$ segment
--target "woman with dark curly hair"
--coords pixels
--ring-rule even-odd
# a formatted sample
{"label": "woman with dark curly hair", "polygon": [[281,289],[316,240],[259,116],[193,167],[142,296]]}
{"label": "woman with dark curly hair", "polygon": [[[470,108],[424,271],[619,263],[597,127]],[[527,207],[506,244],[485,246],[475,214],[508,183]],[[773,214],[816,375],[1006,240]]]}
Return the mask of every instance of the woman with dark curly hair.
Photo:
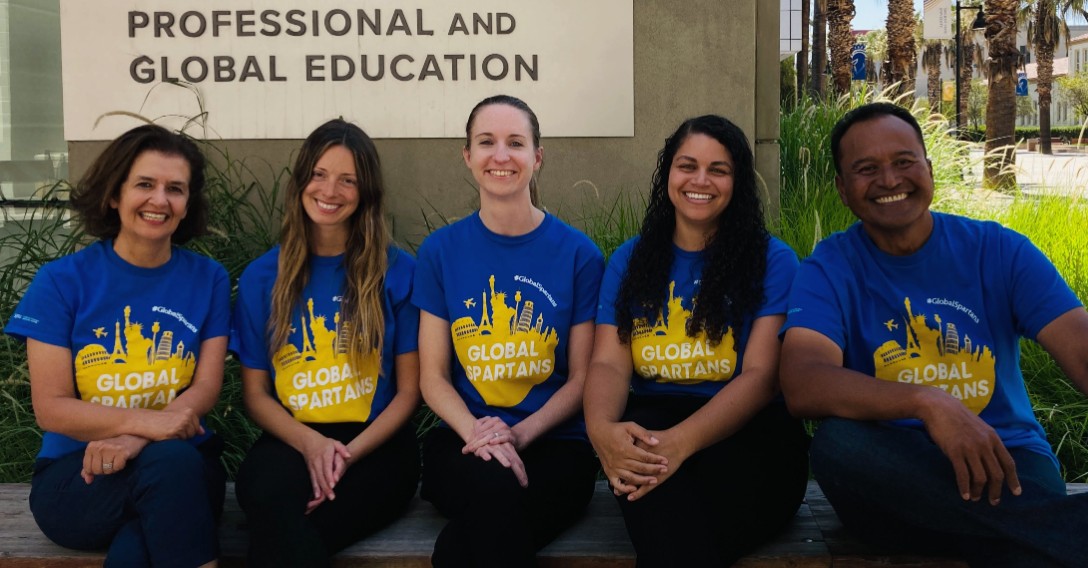
{"label": "woman with dark curly hair", "polygon": [[220,393],[229,327],[230,281],[222,265],[178,246],[205,232],[208,207],[204,195],[204,158],[191,140],[152,124],[123,133],[104,150],[72,193],[71,202],[86,233],[101,239],[80,251],[45,265],[37,274],[4,331],[27,342],[32,401],[37,421],[45,432],[32,477],[30,508],[42,532],[57,544],[81,550],[108,549],[105,566],[214,566],[218,555],[216,521],[223,504],[225,473],[219,459],[223,442],[201,423]]}
{"label": "woman with dark curly hair", "polygon": [[778,330],[784,321],[787,293],[798,263],[793,251],[765,230],[750,146],[743,132],[724,117],[709,115],[686,120],[661,149],[641,234],[621,246],[610,259],[601,288],[593,355],[584,393],[588,433],[619,502],[641,566],[724,566],[781,529],[793,516],[804,494],[807,477],[806,438],[799,422],[788,415],[778,393]]}

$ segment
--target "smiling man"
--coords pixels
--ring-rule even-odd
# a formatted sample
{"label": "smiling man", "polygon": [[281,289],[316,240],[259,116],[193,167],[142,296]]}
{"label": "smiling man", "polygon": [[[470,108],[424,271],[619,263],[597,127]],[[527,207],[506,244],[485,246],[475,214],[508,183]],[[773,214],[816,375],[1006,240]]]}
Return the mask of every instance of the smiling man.
{"label": "smiling man", "polygon": [[1019,341],[1022,336],[1038,341],[1055,359],[1080,391],[1088,391],[1088,313],[1050,262],[1025,237],[995,224],[929,211],[935,184],[919,124],[907,110],[890,103],[873,103],[848,112],[833,129],[831,140],[839,197],[861,222],[822,241],[802,266],[793,285],[784,336],[781,382],[790,410],[801,417],[824,418],[810,448],[813,473],[845,525],[866,539],[919,552],[962,553],[973,566],[1078,566],[1088,558],[1088,494],[1067,498],[1056,458],[1032,410],[1019,365]]}

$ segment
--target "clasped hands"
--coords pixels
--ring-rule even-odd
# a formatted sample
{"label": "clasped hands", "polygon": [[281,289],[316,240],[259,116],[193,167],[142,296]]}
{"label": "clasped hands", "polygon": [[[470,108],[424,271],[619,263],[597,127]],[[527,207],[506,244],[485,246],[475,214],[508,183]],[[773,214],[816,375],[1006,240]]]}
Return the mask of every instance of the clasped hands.
{"label": "clasped hands", "polygon": [[349,466],[353,463],[351,454],[347,447],[340,441],[326,437],[315,431],[311,430],[301,452],[305,460],[309,471],[312,487],[312,499],[307,503],[304,515],[309,514],[326,501],[335,500],[334,488]]}
{"label": "clasped hands", "polygon": [[476,420],[473,426],[473,431],[462,450],[465,455],[472,454],[486,461],[497,460],[502,466],[511,470],[522,487],[528,487],[528,478],[524,464],[518,452],[523,446],[525,441],[515,427],[509,427],[502,419],[492,416],[485,416]]}
{"label": "clasped hands", "polygon": [[630,501],[637,500],[665,481],[678,470],[688,454],[675,433],[669,430],[657,431],[648,430],[634,422],[614,422],[603,426],[596,431],[592,441],[608,480],[616,496],[625,496]]}
{"label": "clasped hands", "polygon": [[186,440],[204,432],[199,416],[189,408],[181,407],[175,409],[168,408],[160,411],[149,411],[144,414],[141,431],[143,435],[124,434],[89,442],[85,450],[83,464],[80,474],[86,484],[91,484],[97,475],[108,475],[120,472],[133,459],[151,442],[172,439]]}

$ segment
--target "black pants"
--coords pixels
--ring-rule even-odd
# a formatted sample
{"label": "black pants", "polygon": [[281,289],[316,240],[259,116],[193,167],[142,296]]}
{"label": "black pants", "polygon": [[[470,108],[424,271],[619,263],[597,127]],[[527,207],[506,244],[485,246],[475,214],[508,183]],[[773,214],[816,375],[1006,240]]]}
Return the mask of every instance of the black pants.
{"label": "black pants", "polygon": [[424,444],[421,496],[435,505],[439,512],[450,519],[437,538],[431,563],[437,567],[513,567],[536,566],[535,553],[581,516],[593,493],[598,462],[587,441],[539,439],[519,454],[525,465],[529,483],[527,488],[522,488],[511,471],[494,460],[485,461],[473,455],[462,455],[463,440],[453,431],[443,426],[432,430]]}
{"label": "black pants", "polygon": [[[419,454],[413,425],[408,424],[384,444],[349,467],[335,488],[336,500],[324,502],[308,515],[304,514],[307,502],[312,498],[312,485],[304,456],[269,433],[263,434],[254,444],[241,465],[236,480],[237,499],[246,514],[250,535],[248,562],[250,566],[328,566],[332,555],[390,523],[401,515],[415,492],[419,478]],[[365,425],[358,423],[307,424],[323,435],[347,443],[364,429]]]}
{"label": "black pants", "polygon": [[[804,496],[808,477],[807,438],[799,421],[791,417],[781,403],[771,403],[732,436],[694,454],[661,485],[633,503],[618,497],[629,534],[636,550],[638,567],[710,567],[727,566],[780,531],[794,516]],[[631,396],[623,419],[653,430],[664,430],[677,424],[700,408],[709,399],[693,397],[661,396]]]}

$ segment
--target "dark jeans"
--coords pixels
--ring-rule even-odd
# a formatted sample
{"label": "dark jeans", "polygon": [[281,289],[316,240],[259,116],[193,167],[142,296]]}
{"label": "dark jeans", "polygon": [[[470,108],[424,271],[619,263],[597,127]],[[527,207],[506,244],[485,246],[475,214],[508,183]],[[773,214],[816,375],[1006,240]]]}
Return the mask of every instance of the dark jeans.
{"label": "dark jeans", "polygon": [[960,496],[950,462],[924,431],[874,422],[828,419],[823,421],[812,443],[811,454],[814,475],[845,526],[864,539],[890,547],[916,552],[963,554],[973,567],[1084,566],[1088,559],[1088,540],[1083,536],[1088,523],[1088,494],[1067,496],[1065,484],[1049,457],[1024,449],[1011,449],[1023,493],[1014,497],[1006,486],[999,505],[991,506],[985,496],[978,502],[964,501]]}
{"label": "dark jeans", "polygon": [[197,447],[186,441],[172,440],[151,443],[120,472],[96,477],[88,486],[80,475],[84,451],[78,451],[54,460],[42,459],[35,466],[30,497],[30,507],[38,525],[46,536],[61,546],[82,550],[108,550],[104,566],[133,567],[151,566],[191,568],[214,560],[218,557],[217,520],[222,510],[226,475],[219,458],[222,440],[214,436]]}
{"label": "dark jeans", "polygon": [[[236,491],[239,503],[246,514],[250,537],[248,560],[250,566],[328,566],[332,555],[389,524],[403,513],[415,493],[419,478],[419,452],[413,425],[408,424],[384,444],[349,467],[335,488],[336,500],[323,502],[309,515],[304,515],[307,502],[312,499],[312,483],[303,454],[266,432],[256,441],[241,464],[236,481]],[[366,428],[362,423],[338,423],[334,424],[307,424],[323,435],[347,443]]]}
{"label": "dark jeans", "polygon": [[[694,454],[661,485],[636,501],[628,501],[625,496],[617,498],[636,553],[638,568],[663,567],[727,566],[783,529],[794,516],[804,497],[808,480],[807,438],[799,421],[790,416],[781,403],[774,402],[763,409],[740,430],[729,437]],[[631,396],[623,417],[651,430],[663,430],[682,422],[710,399],[684,396]]]}
{"label": "dark jeans", "polygon": [[522,488],[511,471],[494,460],[485,461],[473,455],[462,455],[463,439],[446,427],[435,427],[424,442],[422,497],[435,505],[439,512],[450,519],[436,540],[432,561],[436,567],[513,567],[536,566],[535,553],[581,516],[593,493],[599,464],[588,442],[580,440],[538,439],[519,454],[524,463],[529,481],[528,488]]}

